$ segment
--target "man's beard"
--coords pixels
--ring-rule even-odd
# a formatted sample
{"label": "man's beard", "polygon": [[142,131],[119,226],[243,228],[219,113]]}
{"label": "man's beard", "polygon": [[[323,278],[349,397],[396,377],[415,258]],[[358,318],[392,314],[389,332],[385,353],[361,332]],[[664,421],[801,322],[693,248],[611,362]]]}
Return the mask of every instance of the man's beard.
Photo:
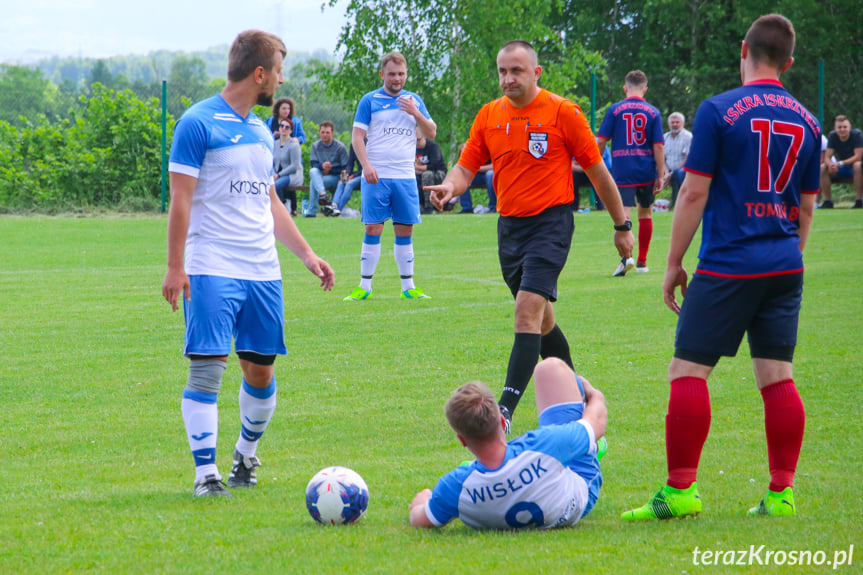
{"label": "man's beard", "polygon": [[675,130],[673,129],[669,131],[671,134],[676,136],[677,135],[682,131],[681,129]]}
{"label": "man's beard", "polygon": [[258,94],[256,102],[256,105],[260,106],[264,106],[268,107],[273,105],[274,101],[274,94],[268,94],[263,92]]}

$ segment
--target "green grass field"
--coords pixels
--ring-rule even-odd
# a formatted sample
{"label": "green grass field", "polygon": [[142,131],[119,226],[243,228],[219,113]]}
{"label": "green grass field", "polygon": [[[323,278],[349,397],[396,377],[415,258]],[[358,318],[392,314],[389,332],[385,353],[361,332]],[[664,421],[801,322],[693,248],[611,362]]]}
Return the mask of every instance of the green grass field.
{"label": "green grass field", "polygon": [[[401,301],[389,226],[371,300],[355,304],[341,301],[357,282],[362,229],[358,219],[297,220],[302,232],[337,271],[337,290],[324,294],[298,261],[282,249],[289,356],[276,361],[280,405],[258,451],[264,463],[256,490],[236,493],[233,500],[198,501],[191,496],[193,470],[179,407],[188,367],[182,352],[183,319],[160,298],[167,240],[165,218],[0,218],[0,422],[3,465],[0,474],[0,573],[212,573],[564,573],[829,572],[833,566],[693,566],[693,549],[823,551],[827,560],[854,544],[853,565],[837,571],[859,573],[863,558],[860,369],[863,213],[839,209],[817,212],[806,256],[807,274],[794,376],[807,410],[807,429],[795,486],[799,517],[785,521],[747,518],[744,512],[765,493],[768,476],[761,403],[744,343],[739,357],[721,361],[710,381],[713,421],[698,477],[705,510],[697,519],[645,525],[622,524],[618,514],[645,501],[665,480],[664,419],[676,316],[664,306],[660,293],[672,215],[657,214],[649,274],[610,278],[617,261],[606,213],[577,214],[572,254],[561,280],[556,316],[571,342],[577,369],[605,393],[610,404],[609,453],[603,462],[604,486],[596,509],[575,528],[551,532],[479,533],[457,523],[435,532],[410,529],[406,512],[411,497],[468,456],[447,427],[442,407],[451,389],[468,380],[481,379],[500,391],[512,339],[513,301],[498,272],[494,216],[428,216],[415,233],[417,283],[433,300]],[[304,508],[304,487],[315,471],[334,463],[356,469],[371,487],[368,516],[351,528],[316,526]],[[227,476],[238,427],[239,366],[232,356],[220,397],[219,469]],[[516,412],[515,431],[520,434],[536,424],[532,387]]]}

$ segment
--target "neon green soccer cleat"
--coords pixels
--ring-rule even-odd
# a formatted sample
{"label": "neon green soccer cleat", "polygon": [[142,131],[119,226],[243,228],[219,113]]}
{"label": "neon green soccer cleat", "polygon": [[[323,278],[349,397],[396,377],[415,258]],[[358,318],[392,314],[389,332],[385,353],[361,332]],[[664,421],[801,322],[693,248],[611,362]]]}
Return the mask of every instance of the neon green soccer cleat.
{"label": "neon green soccer cleat", "polygon": [[371,290],[366,291],[358,285],[343,301],[357,301],[369,299],[371,298],[372,294]]}
{"label": "neon green soccer cleat", "polygon": [[633,521],[667,519],[678,517],[695,516],[702,511],[702,503],[698,494],[697,483],[694,482],[690,487],[684,490],[676,489],[666,485],[661,489],[642,507],[622,513],[621,519],[625,521]]}
{"label": "neon green soccer cleat", "polygon": [[424,294],[423,291],[417,288],[406,290],[401,293],[401,299],[431,299],[431,297]]}
{"label": "neon green soccer cleat", "polygon": [[768,494],[761,501],[758,506],[751,508],[748,513],[749,515],[758,516],[756,515],[783,517],[792,516],[796,516],[796,507],[794,501],[793,491],[791,487],[788,487],[780,492],[776,492],[768,490]]}

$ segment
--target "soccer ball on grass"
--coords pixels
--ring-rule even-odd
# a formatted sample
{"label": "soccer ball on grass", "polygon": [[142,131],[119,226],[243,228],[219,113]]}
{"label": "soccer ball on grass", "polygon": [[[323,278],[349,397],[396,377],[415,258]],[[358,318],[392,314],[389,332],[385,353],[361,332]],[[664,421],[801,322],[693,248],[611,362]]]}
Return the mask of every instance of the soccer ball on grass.
{"label": "soccer ball on grass", "polygon": [[337,466],[325,468],[316,474],[310,481],[306,489],[306,505],[311,516],[320,523],[328,525],[343,525],[355,523],[360,520],[367,510],[369,499],[368,487],[360,475],[348,468]]}

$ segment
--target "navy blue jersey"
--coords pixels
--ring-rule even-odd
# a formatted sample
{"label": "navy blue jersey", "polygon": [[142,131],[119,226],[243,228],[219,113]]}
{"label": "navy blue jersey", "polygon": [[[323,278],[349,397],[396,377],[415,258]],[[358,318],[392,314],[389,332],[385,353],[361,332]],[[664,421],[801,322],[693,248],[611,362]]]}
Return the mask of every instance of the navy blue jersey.
{"label": "navy blue jersey", "polygon": [[821,129],[816,119],[776,81],[760,80],[716,96],[703,102],[695,116],[691,148],[684,167],[686,171],[712,178],[702,223],[702,239],[697,272],[729,277],[751,277],[803,271],[798,231],[801,194],[819,192]]}
{"label": "navy blue jersey", "polygon": [[611,140],[612,154],[612,174],[617,185],[621,187],[652,185],[657,176],[657,170],[653,147],[655,143],[664,143],[662,119],[659,111],[642,98],[630,97],[614,104],[609,108],[602,122],[598,135],[601,140]]}

